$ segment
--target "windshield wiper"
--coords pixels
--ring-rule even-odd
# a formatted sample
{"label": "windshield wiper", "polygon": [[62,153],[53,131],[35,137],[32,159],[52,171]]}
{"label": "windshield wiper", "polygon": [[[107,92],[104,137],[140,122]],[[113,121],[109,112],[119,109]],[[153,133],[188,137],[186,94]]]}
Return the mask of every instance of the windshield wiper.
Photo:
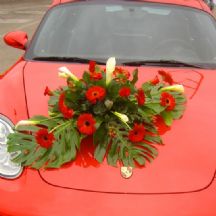
{"label": "windshield wiper", "polygon": [[158,65],[167,66],[184,67],[188,67],[201,68],[205,68],[201,66],[196,64],[188,63],[180,61],[174,60],[139,60],[137,61],[132,61],[124,62],[121,64],[128,66],[134,66],[151,65]]}
{"label": "windshield wiper", "polygon": [[[88,64],[92,59],[83,58],[75,57],[60,57],[54,56],[46,57],[40,56],[42,57],[34,57],[33,60],[44,61],[50,61],[65,62],[83,63],[84,63]],[[94,61],[98,64],[105,65],[106,63],[101,61],[93,60]]]}

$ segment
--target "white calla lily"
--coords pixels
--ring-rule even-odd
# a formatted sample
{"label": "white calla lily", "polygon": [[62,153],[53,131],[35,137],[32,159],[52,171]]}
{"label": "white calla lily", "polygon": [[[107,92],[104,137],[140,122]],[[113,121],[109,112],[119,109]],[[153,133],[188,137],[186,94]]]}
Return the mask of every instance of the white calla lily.
{"label": "white calla lily", "polygon": [[111,57],[107,60],[106,67],[106,85],[108,85],[112,79],[112,75],[115,69],[116,64],[116,60],[115,57]]}
{"label": "white calla lily", "polygon": [[111,112],[120,119],[123,123],[127,125],[128,128],[130,128],[130,127],[127,123],[129,120],[128,116],[124,114],[117,112]]}
{"label": "white calla lily", "polygon": [[174,85],[162,88],[161,89],[160,91],[173,91],[181,93],[184,93],[184,86],[179,84],[175,85]]}
{"label": "white calla lily", "polygon": [[59,77],[66,78],[70,78],[68,77],[73,78],[71,79],[75,81],[79,81],[79,80],[68,68],[64,66],[65,67],[60,67],[59,70]]}
{"label": "white calla lily", "polygon": [[30,125],[35,125],[39,123],[39,121],[27,120],[23,120],[19,121],[16,125],[15,128],[16,130],[19,126]]}

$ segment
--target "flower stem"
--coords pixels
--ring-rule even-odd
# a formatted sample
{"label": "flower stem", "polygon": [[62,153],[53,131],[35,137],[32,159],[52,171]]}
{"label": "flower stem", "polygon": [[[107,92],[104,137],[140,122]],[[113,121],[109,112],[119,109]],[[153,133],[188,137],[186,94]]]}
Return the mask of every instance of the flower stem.
{"label": "flower stem", "polygon": [[59,128],[64,126],[68,127],[67,126],[72,122],[68,121],[62,124],[58,125],[55,127],[50,131],[48,132],[51,133],[55,131]]}

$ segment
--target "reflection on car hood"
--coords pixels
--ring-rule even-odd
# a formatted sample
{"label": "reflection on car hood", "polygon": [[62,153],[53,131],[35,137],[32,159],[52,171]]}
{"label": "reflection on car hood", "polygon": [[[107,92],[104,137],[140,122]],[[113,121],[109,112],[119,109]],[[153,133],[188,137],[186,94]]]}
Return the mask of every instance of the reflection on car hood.
{"label": "reflection on car hood", "polygon": [[[184,84],[188,99],[187,108],[183,118],[175,122],[171,130],[162,136],[165,146],[159,147],[159,156],[154,162],[141,169],[135,169],[132,178],[126,180],[121,177],[119,168],[107,166],[106,162],[99,164],[91,157],[92,151],[91,138],[87,139],[82,145],[82,152],[74,163],[69,163],[62,168],[57,170],[40,171],[42,178],[53,185],[72,188],[104,192],[135,193],[161,193],[184,192],[200,190],[206,187],[211,181],[214,175],[216,160],[215,153],[215,149],[216,140],[215,136],[216,120],[216,114],[215,110],[216,104],[215,96],[216,88],[215,82],[216,78],[216,71],[181,68],[173,68],[139,67],[139,80],[138,85],[147,80],[154,78],[160,68],[170,72],[177,83]],[[47,115],[48,111],[47,104],[48,98],[43,95],[46,86],[53,89],[65,84],[65,81],[58,77],[58,68],[64,64],[30,62],[26,65],[24,73],[26,93],[28,108],[30,116],[41,114]],[[89,68],[87,65],[76,64],[72,65],[65,65],[75,74],[80,77],[83,71]],[[135,68],[127,67],[131,71]]]}

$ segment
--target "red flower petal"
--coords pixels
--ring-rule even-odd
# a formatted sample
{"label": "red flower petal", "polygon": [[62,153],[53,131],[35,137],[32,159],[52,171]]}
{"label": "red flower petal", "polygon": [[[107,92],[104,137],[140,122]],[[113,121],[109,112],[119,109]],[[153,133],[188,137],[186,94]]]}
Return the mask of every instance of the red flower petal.
{"label": "red flower petal", "polygon": [[35,136],[36,141],[41,147],[46,148],[47,148],[47,149],[51,147],[55,139],[54,135],[52,134],[54,133],[49,133],[47,129],[43,128],[44,129],[40,129],[39,132],[38,130]]}
{"label": "red flower petal", "polygon": [[160,103],[162,106],[166,106],[167,107],[166,110],[170,111],[174,109],[176,104],[175,99],[172,95],[167,92],[164,92],[161,94]]}
{"label": "red flower petal", "polygon": [[96,130],[95,126],[96,122],[92,115],[93,114],[85,113],[83,114],[81,114],[78,118],[77,123],[77,127],[80,132],[80,133],[88,135],[92,135],[95,131]]}
{"label": "red flower petal", "polygon": [[116,67],[114,72],[113,73],[114,76],[116,81],[123,83],[124,83],[129,79],[130,75],[130,73],[126,70],[122,68],[118,67]]}
{"label": "red flower petal", "polygon": [[162,71],[164,70],[159,70],[158,72],[162,77],[163,81],[166,82],[171,85],[175,82],[174,81],[170,73],[168,72]]}
{"label": "red flower petal", "polygon": [[90,73],[90,78],[93,80],[101,80],[102,78],[102,74],[101,73],[93,72],[94,73]]}
{"label": "red flower petal", "polygon": [[130,132],[129,130],[129,135],[128,137],[131,142],[140,142],[144,139],[145,135],[145,129],[143,124],[135,124],[132,130]]}
{"label": "red flower petal", "polygon": [[131,91],[129,87],[122,87],[119,91],[119,95],[122,97],[128,97],[129,96]]}
{"label": "red flower petal", "polygon": [[159,83],[159,79],[157,75],[156,75],[154,79],[150,81],[152,85],[157,85]]}
{"label": "red flower petal", "polygon": [[89,88],[86,92],[86,97],[89,102],[93,104],[97,103],[97,101],[99,101],[103,100],[106,95],[106,91],[103,87],[99,86],[93,86]]}
{"label": "red flower petal", "polygon": [[96,72],[95,71],[96,62],[94,61],[90,61],[89,64],[89,71],[92,73]]}
{"label": "red flower petal", "polygon": [[58,104],[60,112],[63,114],[64,118],[68,119],[72,118],[74,113],[73,109],[69,109],[66,105],[64,101],[65,99],[65,93],[62,93],[59,98],[59,102]]}
{"label": "red flower petal", "polygon": [[136,94],[137,101],[139,106],[142,106],[145,102],[145,95],[143,90],[142,89],[138,89],[137,96]]}
{"label": "red flower petal", "polygon": [[44,91],[44,95],[47,96],[45,95],[52,96],[53,94],[51,90],[50,90],[48,86],[47,85]]}
{"label": "red flower petal", "polygon": [[155,116],[154,123],[157,128],[159,134],[162,135],[166,133],[167,131],[171,129],[171,127],[167,126],[164,121],[164,120],[161,116],[157,115],[159,116]]}

